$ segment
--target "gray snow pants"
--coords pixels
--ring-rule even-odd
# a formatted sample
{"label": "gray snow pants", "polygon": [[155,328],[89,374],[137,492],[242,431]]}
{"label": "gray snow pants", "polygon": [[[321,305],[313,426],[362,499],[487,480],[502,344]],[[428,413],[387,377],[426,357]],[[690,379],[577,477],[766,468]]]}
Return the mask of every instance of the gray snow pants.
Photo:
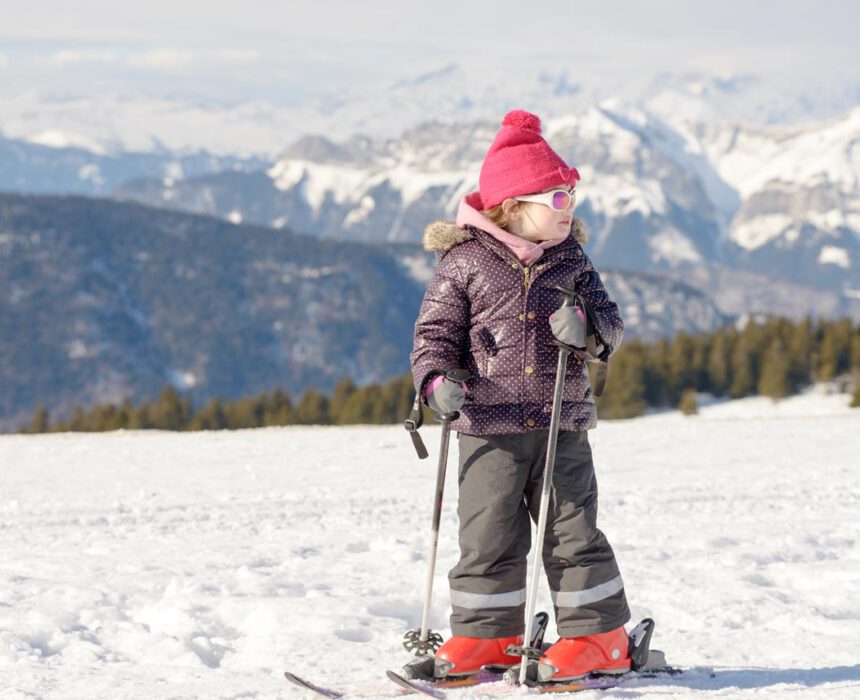
{"label": "gray snow pants", "polygon": [[[478,436],[459,433],[459,527],[460,561],[449,573],[452,606],[451,627],[454,635],[484,638],[505,637],[523,633],[526,592],[527,556],[531,546],[531,519],[537,522],[548,439],[548,430],[517,434]],[[545,540],[542,557],[555,609],[558,632],[561,637],[574,637],[610,631],[629,621],[630,614],[615,556],[604,534],[596,527],[597,505],[597,485],[587,432],[563,431],[559,433]]]}

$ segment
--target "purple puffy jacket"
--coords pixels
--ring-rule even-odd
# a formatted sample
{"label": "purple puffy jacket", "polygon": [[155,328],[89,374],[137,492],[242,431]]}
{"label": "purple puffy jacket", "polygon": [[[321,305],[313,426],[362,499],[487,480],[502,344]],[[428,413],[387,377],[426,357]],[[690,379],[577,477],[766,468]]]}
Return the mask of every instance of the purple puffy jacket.
{"label": "purple puffy jacket", "polygon": [[[549,428],[558,353],[547,318],[563,303],[563,295],[553,287],[557,285],[579,292],[592,306],[600,335],[613,351],[622,343],[623,324],[616,304],[612,301],[581,245],[588,238],[580,220],[574,217],[571,235],[563,243],[548,249],[532,266],[524,267],[509,248],[484,231],[469,225],[461,229],[454,222],[436,221],[425,229],[424,248],[438,253],[438,266],[425,294],[416,324],[411,362],[414,381],[419,393],[434,371],[463,367],[471,373],[466,400],[459,419],[452,423],[453,430],[475,435],[517,433]],[[567,367],[560,418],[562,430],[587,430],[596,426],[596,408],[585,362],[571,353]]]}

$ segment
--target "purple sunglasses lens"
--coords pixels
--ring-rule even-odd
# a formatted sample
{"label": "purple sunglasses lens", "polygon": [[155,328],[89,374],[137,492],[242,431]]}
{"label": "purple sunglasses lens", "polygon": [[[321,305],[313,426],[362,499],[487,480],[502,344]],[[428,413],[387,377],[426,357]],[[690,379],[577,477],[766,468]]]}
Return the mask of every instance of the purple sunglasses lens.
{"label": "purple sunglasses lens", "polygon": [[563,190],[558,190],[553,193],[552,202],[552,208],[558,211],[562,211],[568,208],[571,200],[571,194]]}

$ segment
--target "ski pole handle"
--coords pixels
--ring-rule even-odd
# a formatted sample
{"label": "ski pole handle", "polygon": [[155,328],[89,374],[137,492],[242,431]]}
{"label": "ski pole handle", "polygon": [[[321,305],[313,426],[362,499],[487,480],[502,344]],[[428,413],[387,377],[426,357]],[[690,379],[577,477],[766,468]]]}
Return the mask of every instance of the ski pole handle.
{"label": "ski pole handle", "polygon": [[564,298],[562,306],[571,306],[575,305],[575,303],[579,296],[576,292],[568,289],[559,285],[556,285],[555,288],[557,291],[561,292]]}

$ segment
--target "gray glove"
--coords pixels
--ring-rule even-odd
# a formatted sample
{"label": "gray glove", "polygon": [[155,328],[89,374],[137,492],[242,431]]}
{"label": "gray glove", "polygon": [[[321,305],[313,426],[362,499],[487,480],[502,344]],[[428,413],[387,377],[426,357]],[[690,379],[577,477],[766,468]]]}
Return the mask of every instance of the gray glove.
{"label": "gray glove", "polygon": [[425,387],[424,393],[429,407],[438,413],[448,413],[460,410],[465,402],[465,383],[453,381],[440,374],[433,378]]}
{"label": "gray glove", "polygon": [[586,318],[584,309],[578,305],[564,305],[555,311],[549,318],[551,329],[556,339],[565,344],[579,350],[585,350],[587,345],[586,326]]}

